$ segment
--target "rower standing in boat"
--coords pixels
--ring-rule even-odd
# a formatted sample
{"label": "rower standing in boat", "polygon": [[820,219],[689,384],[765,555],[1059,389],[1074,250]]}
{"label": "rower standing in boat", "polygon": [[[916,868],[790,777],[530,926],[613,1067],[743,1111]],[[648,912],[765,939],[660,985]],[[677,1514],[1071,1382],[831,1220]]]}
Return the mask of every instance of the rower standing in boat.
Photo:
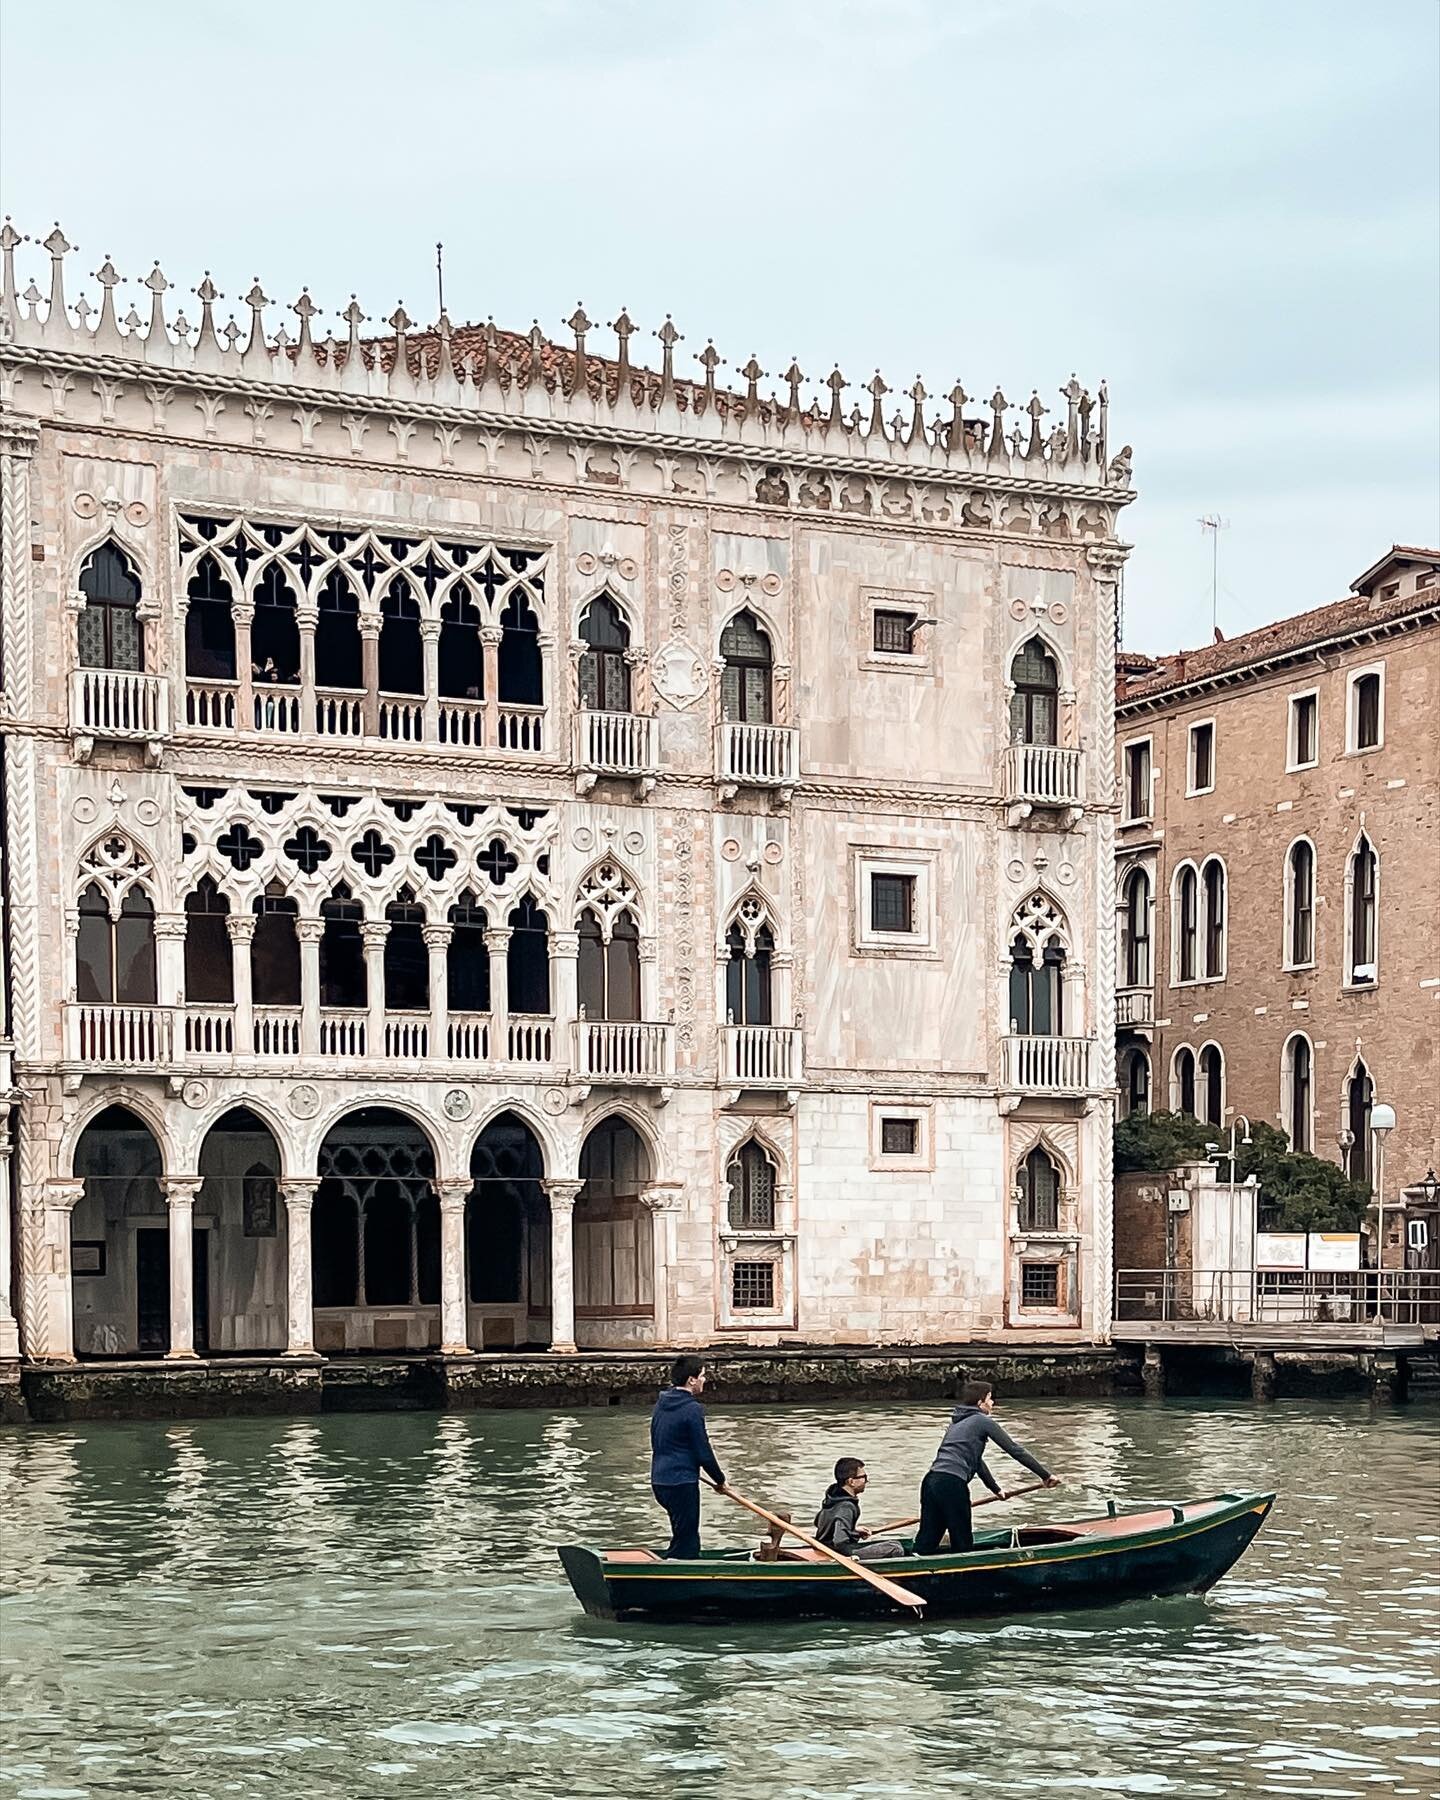
{"label": "rower standing in boat", "polygon": [[709,1441],[700,1399],[707,1376],[702,1359],[684,1354],[672,1363],[670,1387],[662,1391],[651,1416],[652,1465],[651,1470],[652,1493],[670,1518],[672,1537],[664,1553],[665,1558],[687,1560],[700,1556],[700,1472],[702,1468],[722,1493],[726,1481]]}
{"label": "rower standing in boat", "polygon": [[935,1555],[947,1533],[953,1551],[965,1552],[974,1548],[969,1481],[977,1474],[996,1497],[1007,1497],[983,1461],[986,1448],[991,1441],[1040,1478],[1049,1487],[1060,1486],[1059,1479],[1012,1439],[991,1417],[994,1405],[992,1384],[986,1380],[967,1380],[932,1466],[923,1479],[920,1492],[921,1518],[914,1543],[916,1555]]}

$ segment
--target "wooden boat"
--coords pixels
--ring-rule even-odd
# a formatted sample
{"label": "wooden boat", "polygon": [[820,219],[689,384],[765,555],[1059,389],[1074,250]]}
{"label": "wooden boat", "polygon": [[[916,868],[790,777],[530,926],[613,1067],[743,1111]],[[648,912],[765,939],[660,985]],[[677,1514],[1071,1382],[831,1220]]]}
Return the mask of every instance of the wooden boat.
{"label": "wooden boat", "polygon": [[[1105,1514],[1062,1524],[1028,1524],[976,1533],[973,1551],[888,1559],[867,1565],[923,1597],[928,1618],[995,1615],[1034,1609],[1056,1610],[1105,1605],[1139,1597],[1206,1592],[1233,1566],[1257,1533],[1275,1502],[1273,1493],[1226,1494],[1182,1503],[1150,1503],[1122,1513],[1112,1501]],[[891,1602],[853,1575],[808,1549],[782,1550],[770,1561],[747,1549],[719,1549],[687,1561],[667,1560],[649,1548],[602,1550],[566,1545],[558,1553],[576,1596],[591,1618],[672,1622],[827,1617],[902,1617]]]}

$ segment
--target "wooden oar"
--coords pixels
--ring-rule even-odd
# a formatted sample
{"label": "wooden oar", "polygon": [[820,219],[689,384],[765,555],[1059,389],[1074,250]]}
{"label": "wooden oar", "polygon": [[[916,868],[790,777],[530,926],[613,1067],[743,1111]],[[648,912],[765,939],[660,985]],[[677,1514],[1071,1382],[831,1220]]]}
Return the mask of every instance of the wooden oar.
{"label": "wooden oar", "polygon": [[727,1485],[719,1491],[756,1516],[767,1522],[775,1530],[793,1535],[824,1556],[866,1582],[897,1605],[912,1609],[919,1615],[926,1603],[922,1597],[855,1560],[826,1545],[809,1532],[752,1501]]}
{"label": "wooden oar", "polygon": [[[972,1510],[982,1506],[994,1503],[1002,1498],[1011,1499],[1043,1489],[1050,1484],[1044,1482],[1040,1482],[1000,1495],[992,1495],[972,1502]],[[879,1537],[891,1532],[898,1531],[919,1523],[919,1515],[876,1528],[871,1535]]]}

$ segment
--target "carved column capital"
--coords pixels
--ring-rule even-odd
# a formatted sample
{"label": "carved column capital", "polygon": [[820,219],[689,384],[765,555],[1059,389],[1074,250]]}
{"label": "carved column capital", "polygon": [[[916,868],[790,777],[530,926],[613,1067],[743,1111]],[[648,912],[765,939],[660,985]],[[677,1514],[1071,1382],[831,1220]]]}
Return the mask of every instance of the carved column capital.
{"label": "carved column capital", "polygon": [[70,1212],[85,1196],[85,1183],[83,1178],[69,1181],[49,1180],[37,1191],[40,1207]]}
{"label": "carved column capital", "polygon": [[680,1182],[653,1183],[641,1189],[639,1195],[642,1204],[653,1214],[678,1211],[683,1206],[684,1184]]}
{"label": "carved column capital", "polygon": [[483,934],[487,950],[492,955],[506,953],[512,934],[511,927],[488,927]]}
{"label": "carved column capital", "polygon": [[552,1214],[572,1211],[576,1202],[585,1185],[584,1181],[576,1179],[547,1179],[541,1183],[547,1195]]}
{"label": "carved column capital", "polygon": [[193,1208],[197,1194],[203,1185],[204,1177],[197,1175],[163,1177],[160,1184],[165,1194],[168,1208],[173,1211]]}
{"label": "carved column capital", "polygon": [[447,949],[453,937],[453,927],[447,923],[441,924],[428,924],[422,927],[422,939],[428,951],[442,951]]}
{"label": "carved column capital", "polygon": [[303,944],[320,942],[324,935],[325,921],[318,917],[298,917],[294,926],[298,942]]}
{"label": "carved column capital", "polygon": [[233,945],[247,945],[251,943],[255,934],[257,920],[254,914],[229,915],[226,920],[226,929]]}
{"label": "carved column capital", "polygon": [[320,1181],[315,1177],[297,1177],[283,1180],[279,1184],[279,1191],[291,1219],[310,1213]]}
{"label": "carved column capital", "polygon": [[578,959],[579,935],[578,931],[557,931],[552,933],[551,941],[552,953],[556,958],[571,959]]}
{"label": "carved column capital", "polygon": [[374,950],[383,950],[389,934],[390,927],[388,921],[365,920],[361,923],[359,929],[364,949],[368,953]]}
{"label": "carved column capital", "polygon": [[436,1190],[442,1212],[456,1210],[463,1211],[474,1185],[474,1178],[469,1176],[438,1180],[433,1184]]}

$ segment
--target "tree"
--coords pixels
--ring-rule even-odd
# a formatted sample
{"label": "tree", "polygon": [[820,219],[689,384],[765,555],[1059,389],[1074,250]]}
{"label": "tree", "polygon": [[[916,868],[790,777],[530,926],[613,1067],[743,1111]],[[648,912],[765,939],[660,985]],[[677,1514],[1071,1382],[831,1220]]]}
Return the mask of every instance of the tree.
{"label": "tree", "polygon": [[1214,1130],[1185,1113],[1158,1111],[1147,1113],[1133,1113],[1116,1124],[1113,1141],[1113,1164],[1115,1173],[1138,1171],[1157,1173],[1173,1170],[1183,1163],[1205,1160],[1207,1144],[1214,1141]]}

